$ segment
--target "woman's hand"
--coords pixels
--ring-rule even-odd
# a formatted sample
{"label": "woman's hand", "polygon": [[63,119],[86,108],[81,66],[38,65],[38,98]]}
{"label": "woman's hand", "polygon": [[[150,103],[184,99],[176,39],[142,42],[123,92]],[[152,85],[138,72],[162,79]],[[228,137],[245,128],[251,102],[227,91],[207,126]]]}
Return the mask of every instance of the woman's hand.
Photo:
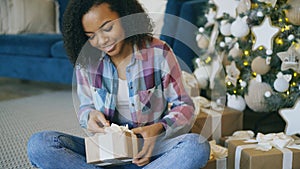
{"label": "woman's hand", "polygon": [[135,157],[134,156],[133,163],[139,166],[143,166],[149,163],[150,161],[155,144],[157,136],[162,132],[164,127],[163,127],[162,123],[156,123],[148,126],[140,127],[132,129],[132,131],[136,134],[141,134],[144,140],[144,144],[142,149]]}
{"label": "woman's hand", "polygon": [[96,133],[104,133],[104,128],[102,127],[110,126],[110,124],[108,120],[106,120],[105,116],[100,112],[96,110],[94,110],[89,113],[89,118],[87,124],[87,129],[89,132]]}

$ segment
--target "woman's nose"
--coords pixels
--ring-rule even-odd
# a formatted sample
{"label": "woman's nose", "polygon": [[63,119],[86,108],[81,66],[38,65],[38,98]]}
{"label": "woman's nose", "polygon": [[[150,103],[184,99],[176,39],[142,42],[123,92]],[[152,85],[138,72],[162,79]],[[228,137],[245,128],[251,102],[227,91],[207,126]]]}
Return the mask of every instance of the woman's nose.
{"label": "woman's nose", "polygon": [[109,37],[103,33],[99,32],[97,32],[96,35],[96,43],[95,41],[96,45],[97,46],[101,47],[106,46],[107,43],[109,39]]}

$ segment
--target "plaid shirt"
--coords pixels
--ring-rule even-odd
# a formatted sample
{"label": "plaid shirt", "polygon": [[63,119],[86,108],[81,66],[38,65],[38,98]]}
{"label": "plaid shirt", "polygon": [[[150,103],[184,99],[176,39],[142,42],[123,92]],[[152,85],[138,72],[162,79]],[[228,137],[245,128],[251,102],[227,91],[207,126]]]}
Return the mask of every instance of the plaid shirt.
{"label": "plaid shirt", "polygon": [[[182,83],[181,72],[179,65],[171,49],[163,42],[157,39],[153,39],[152,43],[147,43],[146,48],[139,50],[135,44],[133,47],[133,55],[130,63],[126,68],[126,76],[128,84],[128,88],[123,90],[128,90],[129,94],[129,106],[131,113],[133,127],[142,126],[159,122],[163,124],[167,134],[172,136],[189,131],[191,123],[194,119],[194,109],[193,102],[185,91]],[[105,55],[100,60],[97,66],[85,68],[77,66],[76,71],[78,96],[80,101],[80,107],[77,114],[82,127],[87,128],[88,115],[91,110],[95,109],[103,113],[110,122],[118,123],[114,118],[117,112],[116,108],[116,104],[118,89],[118,74],[116,69],[109,56]],[[173,105],[170,107],[167,105]]]}

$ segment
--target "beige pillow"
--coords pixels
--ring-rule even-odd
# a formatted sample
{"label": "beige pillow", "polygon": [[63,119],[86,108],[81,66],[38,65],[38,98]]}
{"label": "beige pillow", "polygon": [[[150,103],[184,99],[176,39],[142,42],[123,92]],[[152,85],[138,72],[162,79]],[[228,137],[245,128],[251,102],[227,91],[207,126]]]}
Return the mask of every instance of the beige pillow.
{"label": "beige pillow", "polygon": [[7,32],[8,34],[31,33],[58,33],[57,26],[57,8],[55,0],[6,0],[9,9],[8,16],[8,25],[9,29]]}
{"label": "beige pillow", "polygon": [[0,34],[4,34],[4,33],[8,32],[8,11],[9,13],[7,2],[9,1],[5,0],[0,0]]}
{"label": "beige pillow", "polygon": [[155,37],[159,37],[160,36],[162,27],[164,23],[164,18],[167,1],[168,0],[138,0],[142,5],[146,12],[148,12],[148,13],[150,17],[154,23],[154,28],[153,33]]}

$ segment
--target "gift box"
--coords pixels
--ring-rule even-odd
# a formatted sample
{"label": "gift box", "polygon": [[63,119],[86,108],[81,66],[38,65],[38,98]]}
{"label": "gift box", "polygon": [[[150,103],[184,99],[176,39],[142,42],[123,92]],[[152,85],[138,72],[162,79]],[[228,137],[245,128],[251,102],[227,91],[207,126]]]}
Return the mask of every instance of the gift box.
{"label": "gift box", "polygon": [[200,108],[200,111],[197,116],[193,126],[191,130],[191,132],[200,134],[210,140],[215,140],[218,142],[221,137],[232,135],[235,131],[240,130],[243,128],[243,112],[228,107],[224,107],[224,110],[222,107],[222,109],[218,111],[211,108],[207,109],[208,108]]}
{"label": "gift box", "polygon": [[207,162],[206,166],[201,169],[226,169],[227,167],[227,158],[218,159],[214,158],[212,159],[211,159]]}
{"label": "gift box", "polygon": [[138,139],[136,135],[129,131],[115,131],[111,132],[106,132],[105,134],[99,133],[95,134],[95,135],[90,137],[86,137],[85,140],[86,157],[87,163],[96,164],[103,166],[117,164],[132,161],[132,159],[138,152]]}
{"label": "gift box", "polygon": [[300,150],[296,149],[288,148],[278,149],[273,147],[268,151],[263,151],[256,149],[257,145],[256,143],[248,143],[243,140],[229,140],[228,143],[228,168],[233,169],[283,169],[288,168],[299,169],[300,167],[299,158],[300,160]]}

